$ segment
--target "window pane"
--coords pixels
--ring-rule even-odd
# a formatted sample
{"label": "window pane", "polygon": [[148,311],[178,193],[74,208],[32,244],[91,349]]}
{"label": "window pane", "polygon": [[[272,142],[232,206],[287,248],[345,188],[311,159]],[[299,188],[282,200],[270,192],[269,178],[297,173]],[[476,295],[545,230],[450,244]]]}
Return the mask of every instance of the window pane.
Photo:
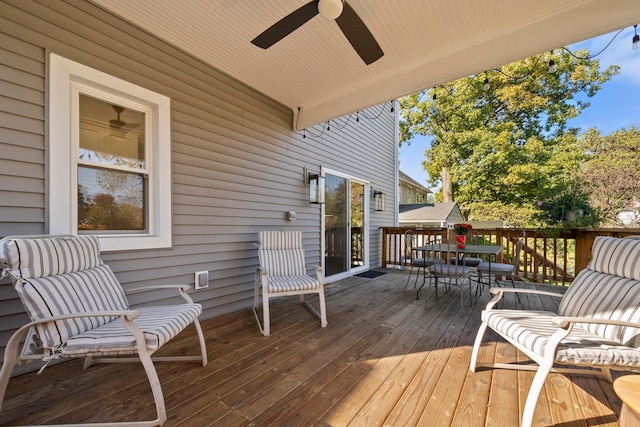
{"label": "window pane", "polygon": [[114,170],[78,166],[78,230],[128,231],[135,232],[146,231],[147,225],[145,206],[147,192],[144,175]]}
{"label": "window pane", "polygon": [[142,169],[146,168],[145,155],[145,113],[113,104],[81,94],[79,98],[80,126],[80,145],[79,156],[80,160],[118,165]]}

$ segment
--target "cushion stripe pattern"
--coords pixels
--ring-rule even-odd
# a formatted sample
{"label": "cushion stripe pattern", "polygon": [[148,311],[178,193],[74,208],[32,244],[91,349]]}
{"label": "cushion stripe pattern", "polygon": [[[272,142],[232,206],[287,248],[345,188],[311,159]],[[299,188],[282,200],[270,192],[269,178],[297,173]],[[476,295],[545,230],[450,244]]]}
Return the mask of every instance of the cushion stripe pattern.
{"label": "cushion stripe pattern", "polygon": [[[559,305],[558,314],[562,316],[587,317],[640,323],[640,281],[584,269],[576,277],[563,297]],[[591,332],[610,340],[636,348],[640,348],[640,328],[614,326],[610,325],[585,324],[581,326]]]}
{"label": "cushion stripe pattern", "polygon": [[317,290],[320,286],[318,279],[307,275],[302,275],[298,276],[269,276],[268,281],[268,292],[281,292],[305,290]]}
{"label": "cushion stripe pattern", "polygon": [[589,264],[588,268],[594,271],[628,278],[640,281],[640,249],[640,240],[628,239],[623,239],[605,236],[596,236],[592,249],[592,259]]}
{"label": "cushion stripe pattern", "polygon": [[[151,350],[157,349],[174,337],[196,319],[202,313],[202,305],[195,303],[184,303],[186,304],[137,308],[141,315],[133,321],[142,331],[145,337],[147,348]],[[136,349],[135,338],[120,319],[114,321],[74,336],[68,340],[62,348],[62,355],[72,355],[89,351],[101,351],[107,353],[132,351]]]}
{"label": "cushion stripe pattern", "polygon": [[302,233],[298,231],[259,231],[259,247],[258,251],[260,267],[268,272],[270,276],[301,276],[306,274],[304,251],[302,245]]}
{"label": "cushion stripe pattern", "polygon": [[[568,337],[558,345],[555,361],[560,363],[565,362],[580,364],[616,365],[634,367],[640,367],[640,352],[636,349],[625,346],[615,341],[608,341],[576,324]],[[528,311],[524,317],[521,310],[502,310],[485,310],[482,314],[482,320],[488,324],[494,330],[517,341],[518,343],[540,355],[544,354],[545,348],[552,334],[559,329],[552,321],[552,317],[557,317],[556,313],[543,311]]]}
{"label": "cushion stripe pattern", "polygon": [[[44,318],[72,313],[81,313],[95,311],[117,311],[128,310],[128,303],[121,286],[109,266],[104,264],[87,270],[53,276],[27,279],[18,279],[16,283],[16,289],[31,320],[40,320]],[[44,346],[48,348],[57,348],[70,337],[114,320],[116,317],[95,317],[70,319],[43,324],[37,327],[40,336]]]}
{"label": "cushion stripe pattern", "polygon": [[6,240],[0,251],[0,256],[9,269],[9,273],[14,277],[26,279],[62,274],[89,269],[103,264],[100,256],[99,239],[95,236],[54,236],[43,238],[18,238]]}

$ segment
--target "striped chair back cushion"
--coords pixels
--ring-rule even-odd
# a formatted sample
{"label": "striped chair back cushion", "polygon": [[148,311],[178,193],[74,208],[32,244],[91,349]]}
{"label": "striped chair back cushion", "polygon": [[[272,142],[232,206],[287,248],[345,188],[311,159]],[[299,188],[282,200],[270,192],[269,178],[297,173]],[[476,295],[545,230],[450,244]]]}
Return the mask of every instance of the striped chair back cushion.
{"label": "striped chair back cushion", "polygon": [[[597,237],[593,249],[593,257],[589,267],[581,271],[576,277],[563,297],[559,306],[558,314],[562,316],[588,317],[598,319],[606,319],[640,323],[640,282],[630,270],[620,259],[626,259],[638,270],[638,264],[629,260],[640,246],[640,241],[636,241],[636,245],[629,245],[622,239],[606,237]],[[595,334],[631,347],[640,348],[640,328],[616,326],[608,326],[592,324],[582,324],[581,326]]]}
{"label": "striped chair back cushion", "polygon": [[302,243],[302,233],[298,231],[259,231],[259,244],[258,251],[260,267],[267,270],[271,276],[288,276],[305,275],[305,258]]}
{"label": "striped chair back cushion", "polygon": [[95,267],[104,264],[100,258],[100,251],[98,238],[94,236],[50,236],[39,238],[4,238],[0,247],[0,259],[8,268],[9,272],[13,277],[27,279],[69,273]]}
{"label": "striped chair back cushion", "polygon": [[[96,237],[89,236],[78,237],[53,237],[26,239],[3,239],[2,252],[3,261],[7,264],[17,291],[28,315],[33,321],[55,316],[100,311],[120,311],[128,309],[128,303],[122,287],[109,267],[103,264],[99,256],[99,245]],[[42,324],[36,328],[45,348],[55,348],[63,344],[67,338],[117,319],[116,315],[96,318],[78,318]]]}
{"label": "striped chair back cushion", "polygon": [[640,280],[640,240],[630,239],[625,239],[603,236],[597,236],[592,247],[592,259],[589,264],[589,268],[594,271],[632,279],[636,280]]}
{"label": "striped chair back cushion", "polygon": [[[47,317],[77,313],[101,311],[117,311],[128,310],[128,302],[120,284],[110,268],[106,264],[86,270],[46,277],[27,279],[17,279],[16,288],[26,310],[32,320],[40,320]],[[70,337],[110,322],[115,320],[117,316],[98,317],[70,319],[43,324],[36,328],[45,348],[55,348],[62,344]]]}

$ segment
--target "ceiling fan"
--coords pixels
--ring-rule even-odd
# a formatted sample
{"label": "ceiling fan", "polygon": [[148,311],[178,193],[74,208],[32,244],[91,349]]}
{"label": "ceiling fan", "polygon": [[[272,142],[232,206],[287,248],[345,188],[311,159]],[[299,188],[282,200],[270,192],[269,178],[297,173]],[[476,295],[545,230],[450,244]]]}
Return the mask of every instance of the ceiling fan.
{"label": "ceiling fan", "polygon": [[377,41],[364,23],[349,4],[342,0],[312,0],[275,23],[251,41],[251,43],[263,49],[267,49],[287,36],[319,14],[327,19],[334,19],[351,45],[365,63],[369,65],[381,58],[384,54]]}
{"label": "ceiling fan", "polygon": [[111,129],[120,130],[127,132],[140,126],[140,124],[132,123],[128,123],[120,119],[120,115],[125,109],[124,107],[116,105],[112,105],[112,107],[117,114],[117,118],[109,121]]}

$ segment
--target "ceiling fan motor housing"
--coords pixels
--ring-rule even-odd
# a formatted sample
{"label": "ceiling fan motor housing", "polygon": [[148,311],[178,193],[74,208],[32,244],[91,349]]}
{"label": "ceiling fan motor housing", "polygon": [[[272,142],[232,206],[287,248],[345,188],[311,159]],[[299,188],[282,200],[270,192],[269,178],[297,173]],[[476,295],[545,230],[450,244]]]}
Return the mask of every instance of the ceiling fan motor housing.
{"label": "ceiling fan motor housing", "polygon": [[342,0],[319,0],[318,5],[318,10],[320,15],[327,19],[335,20],[341,15],[344,7]]}

